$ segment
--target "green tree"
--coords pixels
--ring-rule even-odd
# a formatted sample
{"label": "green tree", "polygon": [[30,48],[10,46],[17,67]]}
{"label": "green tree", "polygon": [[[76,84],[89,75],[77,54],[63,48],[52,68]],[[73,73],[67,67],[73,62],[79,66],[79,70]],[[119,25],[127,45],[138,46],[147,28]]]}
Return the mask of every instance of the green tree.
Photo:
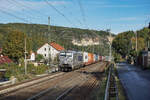
{"label": "green tree", "polygon": [[37,54],[35,60],[39,62],[44,58],[43,55],[39,54]]}
{"label": "green tree", "polygon": [[134,32],[132,31],[128,31],[126,32],[120,33],[120,34],[116,36],[112,43],[112,46],[117,53],[121,54],[124,59],[129,53],[132,48],[131,38],[135,36]]}
{"label": "green tree", "polygon": [[10,57],[13,61],[18,62],[19,58],[24,57],[24,40],[26,36],[25,35],[23,32],[15,31],[11,31],[10,34],[9,33],[4,41],[3,50],[3,54]]}
{"label": "green tree", "polygon": [[1,33],[0,35],[0,47],[2,45],[3,39],[3,35]]}

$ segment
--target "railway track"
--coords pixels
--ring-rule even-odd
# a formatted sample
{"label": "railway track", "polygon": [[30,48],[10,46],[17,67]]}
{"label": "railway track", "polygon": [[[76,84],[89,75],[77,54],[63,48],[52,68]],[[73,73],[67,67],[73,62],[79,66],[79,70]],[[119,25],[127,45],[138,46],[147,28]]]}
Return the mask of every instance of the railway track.
{"label": "railway track", "polygon": [[0,86],[0,91],[5,89],[8,88],[14,87],[18,85],[24,84],[30,82],[34,82],[32,81],[37,80],[47,77],[60,73],[61,72],[57,72],[55,73],[47,74],[46,76],[46,74],[42,76],[37,77],[32,79],[26,80],[15,84],[11,84],[4,86]]}
{"label": "railway track", "polygon": [[[81,84],[71,92],[70,92],[66,98],[63,100],[91,100],[90,97],[90,93],[92,93],[92,90],[96,89],[99,85],[101,81],[102,76],[101,72],[103,72],[103,69],[102,71],[103,68],[99,68],[101,69],[95,69],[98,71],[93,73],[93,71],[90,76],[86,81]],[[105,64],[101,65],[103,66],[107,65]]]}
{"label": "railway track", "polygon": [[24,82],[9,86],[4,87],[0,89],[0,96],[2,96],[6,95],[11,92],[17,91],[17,90],[32,86],[36,85],[37,83],[40,84],[48,80],[59,76],[59,75],[66,74],[62,72],[57,72],[57,73],[49,75],[48,75],[41,77],[30,80]]}
{"label": "railway track", "polygon": [[[40,93],[35,95],[36,96],[33,96],[27,100],[36,100],[34,99],[39,100],[49,100],[49,98],[50,96],[52,100],[56,100],[54,99],[60,100],[65,99],[63,98],[67,95],[68,97],[68,93],[69,93],[74,89],[77,87],[78,87],[78,85],[88,80],[86,80],[87,78],[88,77],[84,75],[84,76],[80,73],[87,71],[87,69],[92,72],[93,71],[97,69],[90,67],[86,68],[82,68],[73,72],[74,76],[70,77],[70,79],[66,80],[68,81],[62,82],[56,86],[55,86],[48,91],[46,90],[42,91],[43,94]],[[59,90],[60,88],[61,90],[61,91]],[[73,77],[75,78],[72,78]]]}
{"label": "railway track", "polygon": [[[49,80],[29,86],[23,89],[20,89],[16,91],[9,93],[6,95],[2,95],[4,96],[0,97],[0,100],[35,100],[62,100],[62,98],[67,100],[67,98],[69,98],[75,95],[74,92],[77,92],[78,89],[85,89],[82,87],[86,86],[85,90],[87,90],[89,91],[93,89],[99,81],[96,76],[97,74],[92,72],[95,72],[99,70],[100,70],[101,67],[99,66],[105,66],[105,64],[101,63],[102,64],[98,63],[99,64],[94,64],[80,69],[76,70],[75,71],[63,74]],[[85,91],[82,92],[85,93]]]}

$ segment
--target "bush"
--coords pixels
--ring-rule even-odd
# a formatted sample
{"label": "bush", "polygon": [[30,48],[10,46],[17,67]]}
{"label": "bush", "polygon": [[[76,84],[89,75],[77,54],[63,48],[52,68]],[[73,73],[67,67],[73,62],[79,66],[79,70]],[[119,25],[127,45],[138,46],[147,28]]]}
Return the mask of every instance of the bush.
{"label": "bush", "polygon": [[19,81],[32,78],[32,77],[36,75],[45,73],[48,69],[49,68],[45,65],[36,66],[36,68],[34,65],[30,64],[28,64],[27,69],[27,75],[24,74],[25,72],[24,66],[19,66],[13,63],[11,64],[5,64],[0,67],[3,68],[7,70],[5,74],[6,79],[7,78],[10,78],[11,76],[15,76]]}
{"label": "bush", "polygon": [[37,54],[35,58],[35,60],[39,62],[44,58],[43,55],[39,54]]}

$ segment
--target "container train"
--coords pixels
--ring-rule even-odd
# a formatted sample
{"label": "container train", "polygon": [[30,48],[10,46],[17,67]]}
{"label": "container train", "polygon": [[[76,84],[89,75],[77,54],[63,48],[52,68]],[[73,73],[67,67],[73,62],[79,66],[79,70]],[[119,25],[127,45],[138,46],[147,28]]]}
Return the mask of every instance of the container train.
{"label": "container train", "polygon": [[86,52],[82,52],[67,50],[69,51],[61,51],[59,55],[59,70],[62,71],[69,71],[77,69],[91,64],[95,63],[99,61],[103,61],[105,58],[105,57],[97,55],[98,54],[94,54]]}

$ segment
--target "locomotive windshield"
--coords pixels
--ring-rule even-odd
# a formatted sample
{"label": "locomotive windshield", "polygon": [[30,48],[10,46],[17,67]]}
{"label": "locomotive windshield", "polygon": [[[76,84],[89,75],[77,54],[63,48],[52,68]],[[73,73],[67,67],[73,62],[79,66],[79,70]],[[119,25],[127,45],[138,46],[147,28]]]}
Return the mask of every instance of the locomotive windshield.
{"label": "locomotive windshield", "polygon": [[66,54],[64,53],[60,53],[60,56],[66,56]]}
{"label": "locomotive windshield", "polygon": [[68,57],[72,57],[72,53],[66,53],[67,58]]}
{"label": "locomotive windshield", "polygon": [[72,57],[72,53],[60,53],[60,56],[67,57]]}

